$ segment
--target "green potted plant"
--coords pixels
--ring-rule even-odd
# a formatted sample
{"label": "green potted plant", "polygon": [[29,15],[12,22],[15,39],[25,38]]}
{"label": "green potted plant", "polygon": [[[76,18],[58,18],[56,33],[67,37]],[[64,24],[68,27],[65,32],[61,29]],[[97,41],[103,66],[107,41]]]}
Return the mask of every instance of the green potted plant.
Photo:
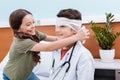
{"label": "green potted plant", "polygon": [[[100,58],[104,61],[111,61],[109,60],[113,61],[111,60],[115,58],[114,57],[115,51],[113,48],[114,44],[115,46],[114,42],[117,37],[120,36],[120,32],[113,33],[113,32],[112,28],[111,23],[115,20],[113,19],[114,15],[110,13],[106,13],[106,21],[104,26],[100,26],[98,25],[93,21],[90,22],[90,27],[94,33],[96,35],[94,37],[98,44],[100,48]],[[104,55],[103,56],[103,51],[105,51],[105,53],[109,53]],[[112,57],[110,58],[109,59],[108,55],[112,55]],[[107,51],[111,51],[114,52],[114,53],[110,54],[111,53]]]}

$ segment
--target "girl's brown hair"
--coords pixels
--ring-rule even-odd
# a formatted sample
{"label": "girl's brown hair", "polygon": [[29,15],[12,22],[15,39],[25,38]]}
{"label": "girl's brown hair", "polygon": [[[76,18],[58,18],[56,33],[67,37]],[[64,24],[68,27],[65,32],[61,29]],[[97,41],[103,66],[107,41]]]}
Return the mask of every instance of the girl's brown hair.
{"label": "girl's brown hair", "polygon": [[32,14],[31,15],[33,14],[28,11],[24,9],[19,9],[14,11],[10,14],[9,21],[9,23],[12,29],[14,30],[18,30],[20,27],[20,26],[22,23],[23,18],[28,14]]}
{"label": "girl's brown hair", "polygon": [[[32,15],[33,14],[28,11],[24,9],[18,9],[14,11],[10,14],[9,21],[9,23],[12,29],[13,29],[14,35],[16,38],[25,39],[29,38],[30,39],[36,42],[39,42],[40,40],[41,39],[37,36],[39,36],[37,31],[36,30],[36,35],[31,36],[31,35],[21,32],[18,32],[18,30],[19,30],[22,23],[23,18],[27,15],[30,14]],[[32,53],[33,59],[36,63],[39,62],[41,61],[39,61],[40,57],[38,54],[40,53],[40,52],[31,51]]]}

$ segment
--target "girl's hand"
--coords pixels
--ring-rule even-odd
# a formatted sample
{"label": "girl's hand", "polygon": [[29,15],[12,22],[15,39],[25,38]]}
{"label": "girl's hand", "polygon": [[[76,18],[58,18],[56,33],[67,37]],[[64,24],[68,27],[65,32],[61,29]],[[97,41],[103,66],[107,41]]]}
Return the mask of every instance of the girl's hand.
{"label": "girl's hand", "polygon": [[85,26],[81,26],[83,27],[79,27],[77,31],[78,37],[79,35],[79,39],[83,44],[87,38],[88,39],[90,34],[88,29],[85,28]]}

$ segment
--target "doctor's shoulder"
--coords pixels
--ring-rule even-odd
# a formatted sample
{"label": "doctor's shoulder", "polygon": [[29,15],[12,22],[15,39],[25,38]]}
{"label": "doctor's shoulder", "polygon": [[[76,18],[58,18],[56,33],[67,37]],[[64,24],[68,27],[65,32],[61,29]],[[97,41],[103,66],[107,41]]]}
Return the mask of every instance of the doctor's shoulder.
{"label": "doctor's shoulder", "polygon": [[88,58],[86,57],[90,58],[88,57],[93,58],[91,51],[85,47],[82,43],[79,42],[78,44],[81,46],[79,46],[80,50],[79,48],[80,52],[79,54],[82,54],[80,55],[86,58]]}

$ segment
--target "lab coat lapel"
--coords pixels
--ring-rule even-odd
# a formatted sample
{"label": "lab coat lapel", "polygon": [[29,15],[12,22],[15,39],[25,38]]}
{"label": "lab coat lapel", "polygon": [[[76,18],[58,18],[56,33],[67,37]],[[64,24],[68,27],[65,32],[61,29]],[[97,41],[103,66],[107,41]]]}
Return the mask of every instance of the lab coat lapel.
{"label": "lab coat lapel", "polygon": [[62,60],[60,59],[61,55],[61,50],[59,50],[57,55],[55,54],[56,55],[55,58],[55,68],[53,69],[57,69],[60,68],[63,63],[69,59],[72,48],[70,48],[70,51],[69,49],[65,55]]}
{"label": "lab coat lapel", "polygon": [[[56,59],[55,63],[55,67],[53,75],[51,76],[51,80],[53,80],[53,79],[56,75],[57,73],[57,78],[56,76],[55,80],[62,80],[63,76],[66,75],[65,77],[64,76],[64,80],[72,80],[76,79],[75,75],[72,74],[75,72],[77,63],[78,63],[80,57],[82,52],[83,48],[81,45],[81,43],[77,42],[76,46],[75,47],[73,53],[75,54],[73,54],[71,59],[70,64],[72,64],[72,66],[70,66],[70,68],[67,74],[65,72],[65,71],[67,68],[66,66],[65,68],[66,64],[60,71],[61,72],[58,72],[60,67],[63,63],[69,59],[72,49],[72,48],[66,53],[62,60],[60,60],[61,50],[59,51],[58,50],[56,54],[55,52],[54,60],[55,59]],[[59,52],[59,54],[58,53]]]}

